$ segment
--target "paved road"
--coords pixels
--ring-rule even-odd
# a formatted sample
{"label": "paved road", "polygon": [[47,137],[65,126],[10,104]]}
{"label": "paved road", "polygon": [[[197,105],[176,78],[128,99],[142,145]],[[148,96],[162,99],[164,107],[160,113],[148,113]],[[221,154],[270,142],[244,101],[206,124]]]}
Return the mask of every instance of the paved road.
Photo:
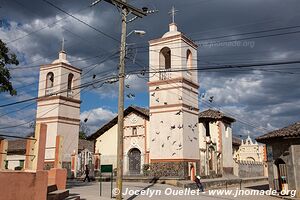
{"label": "paved road", "polygon": [[[186,200],[194,200],[199,199],[203,200],[222,199],[233,200],[231,199],[241,200],[276,200],[277,198],[266,195],[250,195],[253,190],[246,185],[245,186],[240,193],[246,192],[248,195],[238,195],[236,198],[235,196],[237,189],[235,188],[228,188],[228,191],[232,191],[231,195],[222,193],[224,195],[210,194],[208,190],[204,193],[201,193],[194,190],[184,190],[184,189],[162,184],[157,184],[153,185],[148,183],[131,183],[127,182],[129,183],[124,183],[123,187],[124,199],[131,200],[157,199],[162,200],[168,199],[175,200],[183,199]],[[110,199],[110,183],[106,182],[102,183],[102,197],[99,196],[99,183],[97,182],[84,183],[80,182],[72,182],[69,187],[71,194],[79,194],[82,200],[101,200]],[[256,189],[263,189],[260,184],[254,185]],[[114,189],[115,185],[114,183],[113,187]]]}

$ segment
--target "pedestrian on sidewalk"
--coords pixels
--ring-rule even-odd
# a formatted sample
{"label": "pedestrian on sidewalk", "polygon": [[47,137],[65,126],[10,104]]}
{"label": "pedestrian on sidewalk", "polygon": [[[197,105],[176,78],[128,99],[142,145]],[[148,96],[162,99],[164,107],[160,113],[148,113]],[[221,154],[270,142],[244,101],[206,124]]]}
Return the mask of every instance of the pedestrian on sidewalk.
{"label": "pedestrian on sidewalk", "polygon": [[87,178],[88,182],[90,182],[89,174],[89,170],[88,165],[84,166],[86,167],[85,170],[85,177],[83,181],[84,183]]}
{"label": "pedestrian on sidewalk", "polygon": [[201,182],[201,178],[198,174],[195,179],[196,184],[198,188],[201,192],[204,192],[204,188],[202,183]]}

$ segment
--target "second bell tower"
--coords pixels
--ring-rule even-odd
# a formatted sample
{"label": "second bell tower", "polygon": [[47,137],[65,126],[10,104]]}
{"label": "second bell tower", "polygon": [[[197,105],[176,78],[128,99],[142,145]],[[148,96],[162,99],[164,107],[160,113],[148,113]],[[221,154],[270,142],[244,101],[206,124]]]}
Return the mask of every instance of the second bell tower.
{"label": "second bell tower", "polygon": [[150,76],[148,86],[149,86],[150,106],[150,162],[153,163],[175,163],[186,163],[186,166],[198,166],[199,158],[198,123],[198,90],[199,86],[198,83],[197,64],[197,45],[183,34],[177,30],[177,26],[174,22],[169,25],[169,31],[162,36],[162,38],[156,39],[150,41],[150,53],[149,64]]}
{"label": "second bell tower", "polygon": [[66,52],[63,49],[59,54],[59,58],[50,64],[41,66],[40,68],[38,96],[36,122],[39,123],[47,123],[47,133],[45,161],[47,163],[52,163],[55,158],[56,136],[59,135],[63,136],[62,159],[63,163],[70,163],[72,153],[77,153],[78,149],[78,140],[80,117],[80,89],[77,87],[80,86],[81,69],[72,66],[67,60]]}

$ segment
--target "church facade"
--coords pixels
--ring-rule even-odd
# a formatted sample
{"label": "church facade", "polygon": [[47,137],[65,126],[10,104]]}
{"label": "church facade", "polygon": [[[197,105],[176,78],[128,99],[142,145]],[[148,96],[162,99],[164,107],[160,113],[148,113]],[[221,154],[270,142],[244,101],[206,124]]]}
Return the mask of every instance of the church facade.
{"label": "church facade", "polygon": [[[195,169],[195,173],[205,177],[219,177],[225,174],[231,174],[233,171],[232,142],[232,136],[231,125],[228,121],[224,122],[225,119],[235,120],[226,116],[222,113],[218,111],[210,109],[199,113],[196,125],[198,130],[198,135],[199,141],[197,141],[199,147],[193,149],[194,152],[198,152],[199,167]],[[153,140],[150,133],[150,126],[151,114],[149,109],[134,106],[130,106],[124,110],[124,166],[124,175],[138,175],[147,173],[148,166],[149,167],[156,169],[157,163],[153,164],[151,158],[152,148],[160,148],[150,145]],[[95,147],[95,152],[100,155],[98,165],[112,165],[115,169],[117,165],[117,148],[115,144],[117,143],[117,134],[118,126],[116,117],[104,125],[87,139],[94,141]],[[192,176],[192,167],[195,162],[189,162],[189,167],[187,170],[187,175],[185,178]],[[214,113],[216,118],[212,119],[211,116],[207,116],[207,113]],[[168,145],[172,145],[177,143],[170,141]],[[207,123],[208,122],[210,128],[205,128]],[[172,174],[164,174],[167,176]],[[226,130],[225,126],[228,126]]]}
{"label": "church facade", "polygon": [[266,160],[265,155],[266,150],[264,145],[259,144],[255,141],[254,143],[250,137],[249,135],[245,140],[243,140],[238,150],[234,156],[235,159],[239,161],[250,161],[259,162],[263,162]]}

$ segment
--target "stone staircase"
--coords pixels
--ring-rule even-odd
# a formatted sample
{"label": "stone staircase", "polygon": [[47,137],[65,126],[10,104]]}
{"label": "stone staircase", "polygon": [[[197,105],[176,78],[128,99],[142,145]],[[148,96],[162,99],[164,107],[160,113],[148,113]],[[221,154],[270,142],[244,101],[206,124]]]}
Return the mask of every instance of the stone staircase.
{"label": "stone staircase", "polygon": [[80,200],[80,196],[72,196],[69,194],[69,190],[58,190],[58,189],[56,185],[49,185],[47,189],[47,200]]}

